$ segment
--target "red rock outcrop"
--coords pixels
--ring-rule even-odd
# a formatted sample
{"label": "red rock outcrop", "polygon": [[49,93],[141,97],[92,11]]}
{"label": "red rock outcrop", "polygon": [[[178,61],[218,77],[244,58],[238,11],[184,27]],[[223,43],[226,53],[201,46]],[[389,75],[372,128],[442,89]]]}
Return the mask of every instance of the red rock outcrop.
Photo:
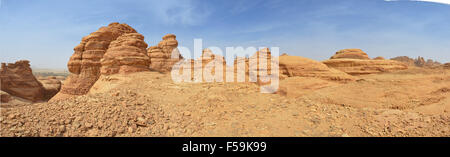
{"label": "red rock outcrop", "polygon": [[32,69],[30,67],[29,61],[25,60],[21,60],[14,63],[10,63],[8,64],[2,63],[0,71],[1,90],[13,96],[19,97],[33,102],[41,101],[45,100],[44,96],[45,90],[42,85],[35,77],[32,73]]}
{"label": "red rock outcrop", "polygon": [[144,36],[138,33],[128,33],[124,34],[111,43],[108,49],[104,55],[101,61],[101,75],[109,75],[119,73],[128,73],[145,71],[149,71],[149,67],[150,61],[149,57],[147,56],[146,49],[148,45],[144,41]]}
{"label": "red rock outcrop", "polygon": [[332,59],[321,62],[325,64],[329,67],[334,68],[342,71],[351,75],[359,75],[372,74],[384,72],[389,72],[393,71],[404,70],[408,68],[408,66],[404,63],[392,60],[371,60],[351,59]]}
{"label": "red rock outcrop", "polygon": [[102,59],[104,54],[107,50],[111,42],[115,40],[120,36],[126,33],[136,33],[136,30],[126,24],[112,23],[107,26],[108,27],[103,27],[87,36],[83,38],[80,44],[74,48],[74,53],[71,57],[68,63],[68,68],[71,73],[65,81],[60,92],[53,98],[54,100],[61,99],[69,96],[76,95],[85,95],[100,76],[101,62],[100,60]]}
{"label": "red rock outcrop", "polygon": [[162,38],[163,40],[159,42],[157,46],[151,46],[147,51],[150,58],[150,66],[149,66],[151,70],[160,72],[165,73],[169,72],[172,70],[172,66],[179,61],[183,59],[177,48],[178,46],[178,41],[176,40],[176,36],[172,34],[167,34]]}
{"label": "red rock outcrop", "polygon": [[279,68],[281,76],[288,77],[310,77],[324,79],[324,80],[341,81],[346,82],[355,80],[355,78],[341,71],[334,69],[330,68],[326,65],[320,62],[310,59],[302,57],[296,56],[279,56]]}
{"label": "red rock outcrop", "polygon": [[350,59],[365,59],[369,60],[370,59],[367,54],[360,49],[345,49],[338,51],[335,55],[330,58],[331,59],[345,59],[343,58]]}

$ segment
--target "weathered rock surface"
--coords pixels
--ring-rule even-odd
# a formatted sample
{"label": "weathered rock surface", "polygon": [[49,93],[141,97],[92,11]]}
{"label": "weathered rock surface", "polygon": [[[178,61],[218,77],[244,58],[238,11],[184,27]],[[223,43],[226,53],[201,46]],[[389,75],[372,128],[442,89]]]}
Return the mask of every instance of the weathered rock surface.
{"label": "weathered rock surface", "polygon": [[0,102],[3,103],[7,103],[11,100],[11,96],[7,93],[3,91],[0,90]]}
{"label": "weathered rock surface", "polygon": [[45,90],[44,95],[44,99],[47,100],[51,99],[54,96],[60,91],[62,84],[60,80],[56,77],[50,76],[51,77],[43,78],[39,79],[39,81],[43,86],[43,87]]}
{"label": "weathered rock surface", "polygon": [[302,57],[296,56],[279,56],[279,66],[280,74],[289,77],[297,77],[295,76],[304,77],[310,77],[319,78],[327,80],[340,81],[351,81],[355,80],[355,78],[341,71],[334,69],[330,68],[326,65],[320,62],[310,59]]}
{"label": "weathered rock surface", "polygon": [[351,59],[332,59],[321,62],[325,64],[329,67],[334,68],[342,71],[351,75],[357,75],[372,74],[384,72],[388,72],[400,70],[404,70],[408,68],[408,66],[404,63],[392,60],[371,60]]}
{"label": "weathered rock surface", "polygon": [[44,97],[45,90],[40,82],[36,79],[32,73],[32,69],[30,67],[29,61],[25,60],[21,60],[14,63],[10,63],[6,65],[7,64],[3,62],[0,70],[1,90],[8,93],[13,96],[15,96],[34,102],[41,101],[45,100]]}
{"label": "weathered rock surface", "polygon": [[126,33],[136,33],[136,30],[126,24],[112,23],[107,26],[108,27],[103,27],[87,36],[83,38],[80,44],[74,48],[74,53],[71,57],[68,63],[68,68],[71,73],[65,81],[60,92],[53,98],[54,100],[61,99],[75,95],[83,95],[87,93],[91,87],[100,76],[101,62],[100,60],[102,59],[104,54],[107,50],[111,42],[115,40],[120,36]]}
{"label": "weathered rock surface", "polygon": [[172,66],[179,61],[183,59],[177,48],[178,44],[178,41],[176,40],[176,36],[172,34],[167,34],[162,38],[163,40],[159,42],[157,46],[151,46],[147,51],[150,58],[150,68],[151,70],[160,72],[165,73],[169,72],[172,70]]}
{"label": "weathered rock surface", "polygon": [[446,69],[450,69],[450,63],[446,63],[442,66]]}
{"label": "weathered rock surface", "polygon": [[119,73],[129,73],[136,72],[149,71],[149,67],[150,61],[149,57],[147,56],[146,49],[148,45],[144,41],[144,36],[138,33],[128,33],[124,34],[111,43],[102,60],[101,61],[102,68],[101,69],[101,75],[109,75]]}
{"label": "weathered rock surface", "polygon": [[341,59],[345,58],[350,59],[365,59],[369,60],[370,59],[367,54],[360,49],[345,49],[338,51],[335,55],[330,58],[331,59]]}

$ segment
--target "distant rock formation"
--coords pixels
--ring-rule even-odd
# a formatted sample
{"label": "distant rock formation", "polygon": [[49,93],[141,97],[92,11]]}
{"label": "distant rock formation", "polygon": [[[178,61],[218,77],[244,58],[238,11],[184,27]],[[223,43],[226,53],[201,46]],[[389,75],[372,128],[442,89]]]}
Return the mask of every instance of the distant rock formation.
{"label": "distant rock formation", "polygon": [[77,95],[83,95],[87,93],[92,86],[98,79],[101,74],[101,60],[110,45],[110,43],[117,39],[120,36],[127,33],[136,33],[136,30],[126,24],[112,23],[106,27],[102,27],[98,30],[83,38],[80,44],[74,48],[74,53],[71,57],[68,63],[68,68],[71,74],[68,76],[67,80],[65,80],[61,90],[52,100],[63,99],[70,96]]}
{"label": "distant rock formation", "polygon": [[351,81],[355,80],[355,78],[341,71],[334,69],[330,68],[326,65],[320,62],[310,59],[302,57],[296,56],[279,56],[279,66],[280,74],[289,77],[309,77],[318,78],[326,80],[339,81]]}
{"label": "distant rock formation", "polygon": [[442,66],[446,69],[450,69],[450,63],[446,63]]}
{"label": "distant rock formation", "polygon": [[332,59],[321,62],[327,65],[329,67],[337,69],[347,73],[351,75],[359,75],[372,74],[384,72],[389,72],[393,71],[404,70],[408,68],[409,67],[405,64],[397,61],[391,60],[370,60],[350,59]]}
{"label": "distant rock formation", "polygon": [[374,58],[374,60],[385,60],[385,58],[381,56],[377,56],[379,57]]}
{"label": "distant rock formation", "polygon": [[128,73],[145,71],[149,71],[149,67],[150,61],[149,57],[147,56],[146,49],[148,45],[144,41],[144,36],[138,33],[128,33],[124,34],[111,43],[102,60],[101,61],[101,75],[109,75],[119,73]]}
{"label": "distant rock formation", "polygon": [[339,51],[333,56],[328,60],[321,62],[329,67],[337,69],[351,75],[361,75],[379,73],[383,72],[387,72],[407,69],[407,65],[401,62],[396,61],[392,60],[386,60],[382,57],[378,57],[372,60],[368,56],[366,53],[359,49],[345,49]]}
{"label": "distant rock formation", "polygon": [[335,55],[330,58],[331,59],[364,59],[368,60],[370,59],[367,54],[360,49],[345,49],[338,51]]}
{"label": "distant rock formation", "polygon": [[[45,90],[43,86],[35,77],[32,73],[32,69],[30,67],[29,61],[25,60],[21,60],[14,63],[10,63],[6,65],[6,63],[2,63],[0,71],[1,91],[8,93],[9,95],[18,97],[34,102],[43,101],[45,100],[44,96]],[[8,100],[6,94],[2,94],[5,100]]]}
{"label": "distant rock formation", "polygon": [[147,51],[150,58],[150,66],[149,66],[151,70],[160,72],[165,73],[169,72],[172,70],[172,66],[175,64],[179,61],[183,59],[177,48],[178,46],[178,41],[176,40],[176,36],[173,34],[167,34],[162,38],[163,40],[159,42],[157,46],[151,46]]}
{"label": "distant rock formation", "polygon": [[391,58],[391,60],[394,60],[402,62],[408,65],[408,66],[412,66],[428,68],[433,68],[441,66],[442,64],[436,61],[429,59],[426,62],[424,58],[419,56],[415,59],[410,58],[406,56],[398,56],[400,57]]}

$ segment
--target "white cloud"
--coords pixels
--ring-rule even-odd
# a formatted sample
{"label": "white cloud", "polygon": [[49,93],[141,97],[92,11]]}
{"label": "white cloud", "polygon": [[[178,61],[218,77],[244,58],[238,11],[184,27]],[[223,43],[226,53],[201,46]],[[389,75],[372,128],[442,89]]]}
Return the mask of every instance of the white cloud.
{"label": "white cloud", "polygon": [[414,1],[418,1],[429,2],[440,3],[445,4],[449,4],[450,6],[450,0],[412,0]]}
{"label": "white cloud", "polygon": [[[438,3],[442,4],[446,4],[450,5],[450,0],[408,0],[410,1],[414,1],[429,2]],[[388,2],[392,2],[401,1],[399,0],[385,0],[384,1]]]}

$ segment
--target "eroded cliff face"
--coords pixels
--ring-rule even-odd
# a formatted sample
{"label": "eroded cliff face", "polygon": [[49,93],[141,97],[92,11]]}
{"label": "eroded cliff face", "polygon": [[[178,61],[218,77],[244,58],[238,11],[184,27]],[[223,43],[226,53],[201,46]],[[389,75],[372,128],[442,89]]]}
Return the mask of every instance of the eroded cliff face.
{"label": "eroded cliff face", "polygon": [[136,30],[126,24],[112,23],[107,26],[103,27],[87,36],[83,37],[81,43],[74,48],[74,52],[70,59],[68,63],[68,68],[71,74],[70,74],[62,87],[60,92],[53,98],[54,100],[63,99],[66,97],[77,95],[83,95],[89,92],[89,90],[92,86],[98,79],[101,74],[101,60],[108,49],[111,43],[124,34],[129,33],[136,33]]}
{"label": "eroded cliff face", "polygon": [[0,70],[1,90],[7,93],[2,93],[2,99],[5,98],[2,102],[7,102],[10,97],[9,95],[18,97],[34,102],[43,101],[47,99],[44,96],[46,90],[44,89],[42,84],[38,81],[32,73],[32,68],[31,70],[29,61],[25,60],[21,60],[14,63],[8,63],[10,64],[3,63]]}
{"label": "eroded cliff face", "polygon": [[150,66],[149,66],[151,70],[160,72],[165,73],[167,73],[171,71],[174,64],[178,62],[183,59],[177,48],[178,46],[178,42],[176,39],[176,35],[172,34],[168,34],[161,38],[164,39],[155,46],[151,46],[147,51],[150,58]]}

